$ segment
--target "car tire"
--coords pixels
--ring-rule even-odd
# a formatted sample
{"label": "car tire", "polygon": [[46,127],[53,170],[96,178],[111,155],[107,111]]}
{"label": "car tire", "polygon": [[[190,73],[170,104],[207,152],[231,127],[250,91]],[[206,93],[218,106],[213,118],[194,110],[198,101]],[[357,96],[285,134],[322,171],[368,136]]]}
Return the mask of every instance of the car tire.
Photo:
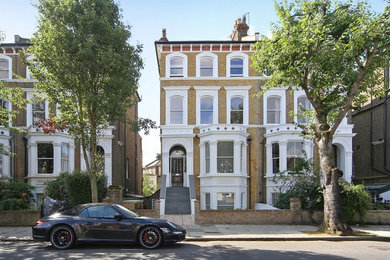
{"label": "car tire", "polygon": [[149,249],[155,249],[159,247],[162,243],[163,241],[163,237],[162,233],[160,229],[154,226],[148,226],[143,228],[142,228],[138,235],[138,241],[140,245],[144,248]]}
{"label": "car tire", "polygon": [[68,226],[63,225],[55,227],[51,232],[50,235],[50,241],[53,246],[57,249],[63,250],[68,249],[72,247],[76,239],[75,234],[72,228]]}

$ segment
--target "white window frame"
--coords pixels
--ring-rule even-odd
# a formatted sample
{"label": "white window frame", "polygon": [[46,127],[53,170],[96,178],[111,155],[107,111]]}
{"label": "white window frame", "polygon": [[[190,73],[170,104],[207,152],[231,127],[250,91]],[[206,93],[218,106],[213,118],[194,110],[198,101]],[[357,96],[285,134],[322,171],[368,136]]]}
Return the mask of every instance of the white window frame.
{"label": "white window frame", "polygon": [[12,79],[12,58],[6,55],[2,54],[0,54],[0,60],[2,60],[3,59],[8,61],[8,78],[0,78],[0,80]]}
{"label": "white window frame", "polygon": [[[211,52],[205,52],[198,54],[196,57],[196,77],[200,77],[204,78],[211,77],[218,77],[218,56],[215,54]],[[206,58],[204,57],[211,58],[213,61],[213,75],[211,76],[201,76],[200,73],[200,63],[202,58]]]}
{"label": "white window frame", "polygon": [[[29,66],[26,66],[26,79],[36,80],[37,79],[33,78],[31,72],[29,70]],[[27,61],[31,61],[35,59],[35,57],[33,56],[29,56],[27,59]]]}
{"label": "white window frame", "polygon": [[227,123],[230,124],[231,120],[230,111],[231,113],[231,99],[235,97],[241,97],[243,100],[243,109],[244,107],[243,116],[243,121],[242,125],[248,125],[249,123],[249,91],[251,87],[252,86],[225,86],[226,94],[226,99]]}
{"label": "white window frame", "polygon": [[[229,77],[248,77],[249,75],[249,60],[248,55],[242,52],[232,52],[226,56],[226,76]],[[230,72],[231,66],[231,60],[235,58],[238,58],[243,59],[243,72],[242,76],[235,76],[237,75],[232,76]]]}
{"label": "white window frame", "polygon": [[[61,172],[69,172],[69,167],[70,169],[69,164],[70,160],[69,155],[70,151],[70,147],[69,143],[61,143]],[[67,147],[67,157],[63,157],[62,149],[63,145]],[[66,163],[66,169],[63,169],[63,164]]]}
{"label": "white window frame", "polygon": [[183,59],[183,76],[181,77],[188,77],[188,62],[187,55],[184,54],[179,52],[173,52],[166,56],[166,68],[165,75],[166,77],[170,77],[174,76],[179,77],[175,75],[171,75],[170,70],[170,60],[175,58],[179,58]]}
{"label": "white window frame", "polygon": [[[32,107],[32,103],[30,101],[26,106],[26,126],[28,127],[32,125],[33,125]],[[49,103],[46,99],[45,102],[45,119],[48,119],[49,117]],[[32,101],[33,97],[33,95],[34,91],[27,91],[27,100]]]}
{"label": "white window frame", "polygon": [[[177,86],[179,87],[173,86],[167,86],[162,88],[166,91],[166,121],[165,125],[187,125],[188,123],[188,91],[190,87],[188,86]],[[170,121],[170,99],[175,96],[181,96],[183,99],[183,123],[181,124],[171,124]]]}
{"label": "white window frame", "polygon": [[213,98],[213,120],[212,124],[218,124],[218,92],[220,88],[219,86],[195,86],[194,88],[196,91],[196,123],[197,125],[201,125],[200,114],[201,103],[200,102],[202,97],[209,97]]}
{"label": "white window frame", "polygon": [[[55,148],[54,143],[50,142],[37,142],[37,163],[36,161],[37,173],[39,175],[46,175],[44,174],[50,175],[54,174],[56,170],[55,167]],[[51,158],[39,158],[39,144],[51,144],[52,146],[53,153],[53,157]],[[53,172],[49,173],[40,173],[39,170],[39,165],[38,161],[41,159],[52,160],[52,164]]]}
{"label": "white window frame", "polygon": [[[302,90],[295,90],[294,93],[294,122],[298,123],[298,119],[299,117],[297,116],[299,107],[298,104],[298,99],[302,97],[308,98],[307,97],[304,91]],[[310,103],[310,105],[312,109],[312,105]]]}
{"label": "white window frame", "polygon": [[[219,140],[217,143],[217,152],[216,156],[217,170],[217,174],[235,174],[236,165],[235,164],[237,163],[237,159],[235,156],[235,143],[234,141],[224,140]],[[230,172],[219,172],[218,167],[218,159],[231,159],[232,161],[232,171]],[[218,144],[220,144],[221,143],[231,143],[232,145],[232,155],[230,156],[219,156],[218,153]]]}
{"label": "white window frame", "polygon": [[[295,163],[297,158],[303,158],[303,156],[302,156],[305,151],[305,144],[303,140],[290,140],[287,142],[286,151],[286,159],[285,157],[286,163],[286,169],[289,170],[288,165],[288,160],[289,158],[293,158]],[[293,143],[301,143],[302,145],[302,150],[298,153],[294,153],[293,155],[289,155],[288,152],[288,145]]]}
{"label": "white window frame", "polygon": [[[263,98],[263,116],[264,120],[263,124],[266,125],[277,125],[286,124],[286,91],[289,87],[279,87],[275,88],[272,88],[264,93]],[[268,123],[267,112],[268,98],[272,96],[276,96],[280,97],[280,123],[274,124],[270,124]]]}

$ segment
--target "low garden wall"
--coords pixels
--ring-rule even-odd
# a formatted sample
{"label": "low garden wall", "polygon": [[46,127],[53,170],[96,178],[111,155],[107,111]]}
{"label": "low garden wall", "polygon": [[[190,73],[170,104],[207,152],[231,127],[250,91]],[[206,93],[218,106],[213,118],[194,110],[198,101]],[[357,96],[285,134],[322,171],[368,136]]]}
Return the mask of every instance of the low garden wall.
{"label": "low garden wall", "polygon": [[[255,224],[264,225],[268,224],[270,225],[274,224],[299,225],[320,225],[323,219],[323,211],[318,211],[310,212],[305,210],[301,210],[300,207],[290,207],[293,209],[275,210],[200,210],[199,201],[195,201],[195,223],[204,225],[211,224]],[[378,225],[383,224],[390,225],[390,210],[368,210],[364,223],[361,222],[358,216],[355,216],[355,222],[363,224],[373,224]]]}
{"label": "low garden wall", "polygon": [[1,210],[0,213],[0,226],[32,226],[34,225],[36,221],[40,219],[40,211],[26,210]]}

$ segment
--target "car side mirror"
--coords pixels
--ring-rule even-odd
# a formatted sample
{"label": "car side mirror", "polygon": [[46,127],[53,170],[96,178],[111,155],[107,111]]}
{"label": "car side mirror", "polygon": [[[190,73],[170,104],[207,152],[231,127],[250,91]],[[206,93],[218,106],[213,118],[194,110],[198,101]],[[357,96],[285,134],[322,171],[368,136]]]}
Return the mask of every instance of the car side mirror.
{"label": "car side mirror", "polygon": [[114,216],[114,218],[118,221],[122,220],[123,218],[123,217],[120,213],[116,213]]}

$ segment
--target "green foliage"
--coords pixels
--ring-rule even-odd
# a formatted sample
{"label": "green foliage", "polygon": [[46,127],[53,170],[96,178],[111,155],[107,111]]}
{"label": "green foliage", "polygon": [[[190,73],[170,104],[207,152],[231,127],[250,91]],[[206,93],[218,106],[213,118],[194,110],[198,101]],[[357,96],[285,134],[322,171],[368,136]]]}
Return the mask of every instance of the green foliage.
{"label": "green foliage", "polygon": [[[63,173],[53,181],[47,183],[44,194],[56,200],[68,200],[71,207],[80,204],[87,203],[91,203],[91,192],[90,181],[87,173],[83,172],[76,172],[72,173]],[[97,179],[98,191],[98,201],[101,201],[105,194],[105,179],[104,175],[99,174]]]}
{"label": "green foliage", "polygon": [[278,173],[275,174],[274,178],[274,182],[280,185],[280,191],[277,195],[275,203],[276,208],[289,209],[290,205],[289,198],[299,198],[302,204],[302,208],[310,211],[322,209],[323,205],[323,198],[318,173],[314,168],[312,160],[308,160],[304,157],[297,161],[296,165],[291,170]]}
{"label": "green foliage", "polygon": [[143,174],[143,185],[142,192],[143,196],[149,196],[156,192],[159,188],[160,187],[154,186],[153,187],[150,183],[150,177],[145,174]]}
{"label": "green foliage", "polygon": [[[67,123],[67,131],[80,142],[84,154],[90,154],[90,159],[84,158],[86,169],[91,177],[93,201],[97,199],[97,192],[96,183],[93,176],[97,174],[96,151],[97,141],[103,129],[107,127],[110,122],[117,120],[124,120],[128,109],[138,101],[137,89],[143,62],[140,55],[142,50],[142,45],[130,45],[130,26],[125,25],[122,21],[119,6],[112,0],[85,0],[81,1],[67,0],[39,0],[37,7],[39,15],[38,29],[31,39],[32,44],[28,51],[36,58],[32,61],[23,60],[30,66],[32,74],[38,81],[34,86],[38,92],[44,93],[49,102],[57,104],[61,112],[60,119]],[[40,66],[33,66],[38,62]]]}
{"label": "green foliage", "polygon": [[35,188],[24,182],[15,182],[1,178],[0,183],[0,210],[19,210],[30,209],[32,200],[33,202],[33,198],[31,191]]}
{"label": "green foliage", "polygon": [[367,210],[371,209],[371,205],[372,199],[369,192],[365,189],[364,185],[355,185],[347,183],[344,181],[340,181],[340,185],[342,189],[341,194],[342,204],[346,218],[349,223],[353,223],[354,215],[358,214],[361,222],[364,222],[367,212]]}

